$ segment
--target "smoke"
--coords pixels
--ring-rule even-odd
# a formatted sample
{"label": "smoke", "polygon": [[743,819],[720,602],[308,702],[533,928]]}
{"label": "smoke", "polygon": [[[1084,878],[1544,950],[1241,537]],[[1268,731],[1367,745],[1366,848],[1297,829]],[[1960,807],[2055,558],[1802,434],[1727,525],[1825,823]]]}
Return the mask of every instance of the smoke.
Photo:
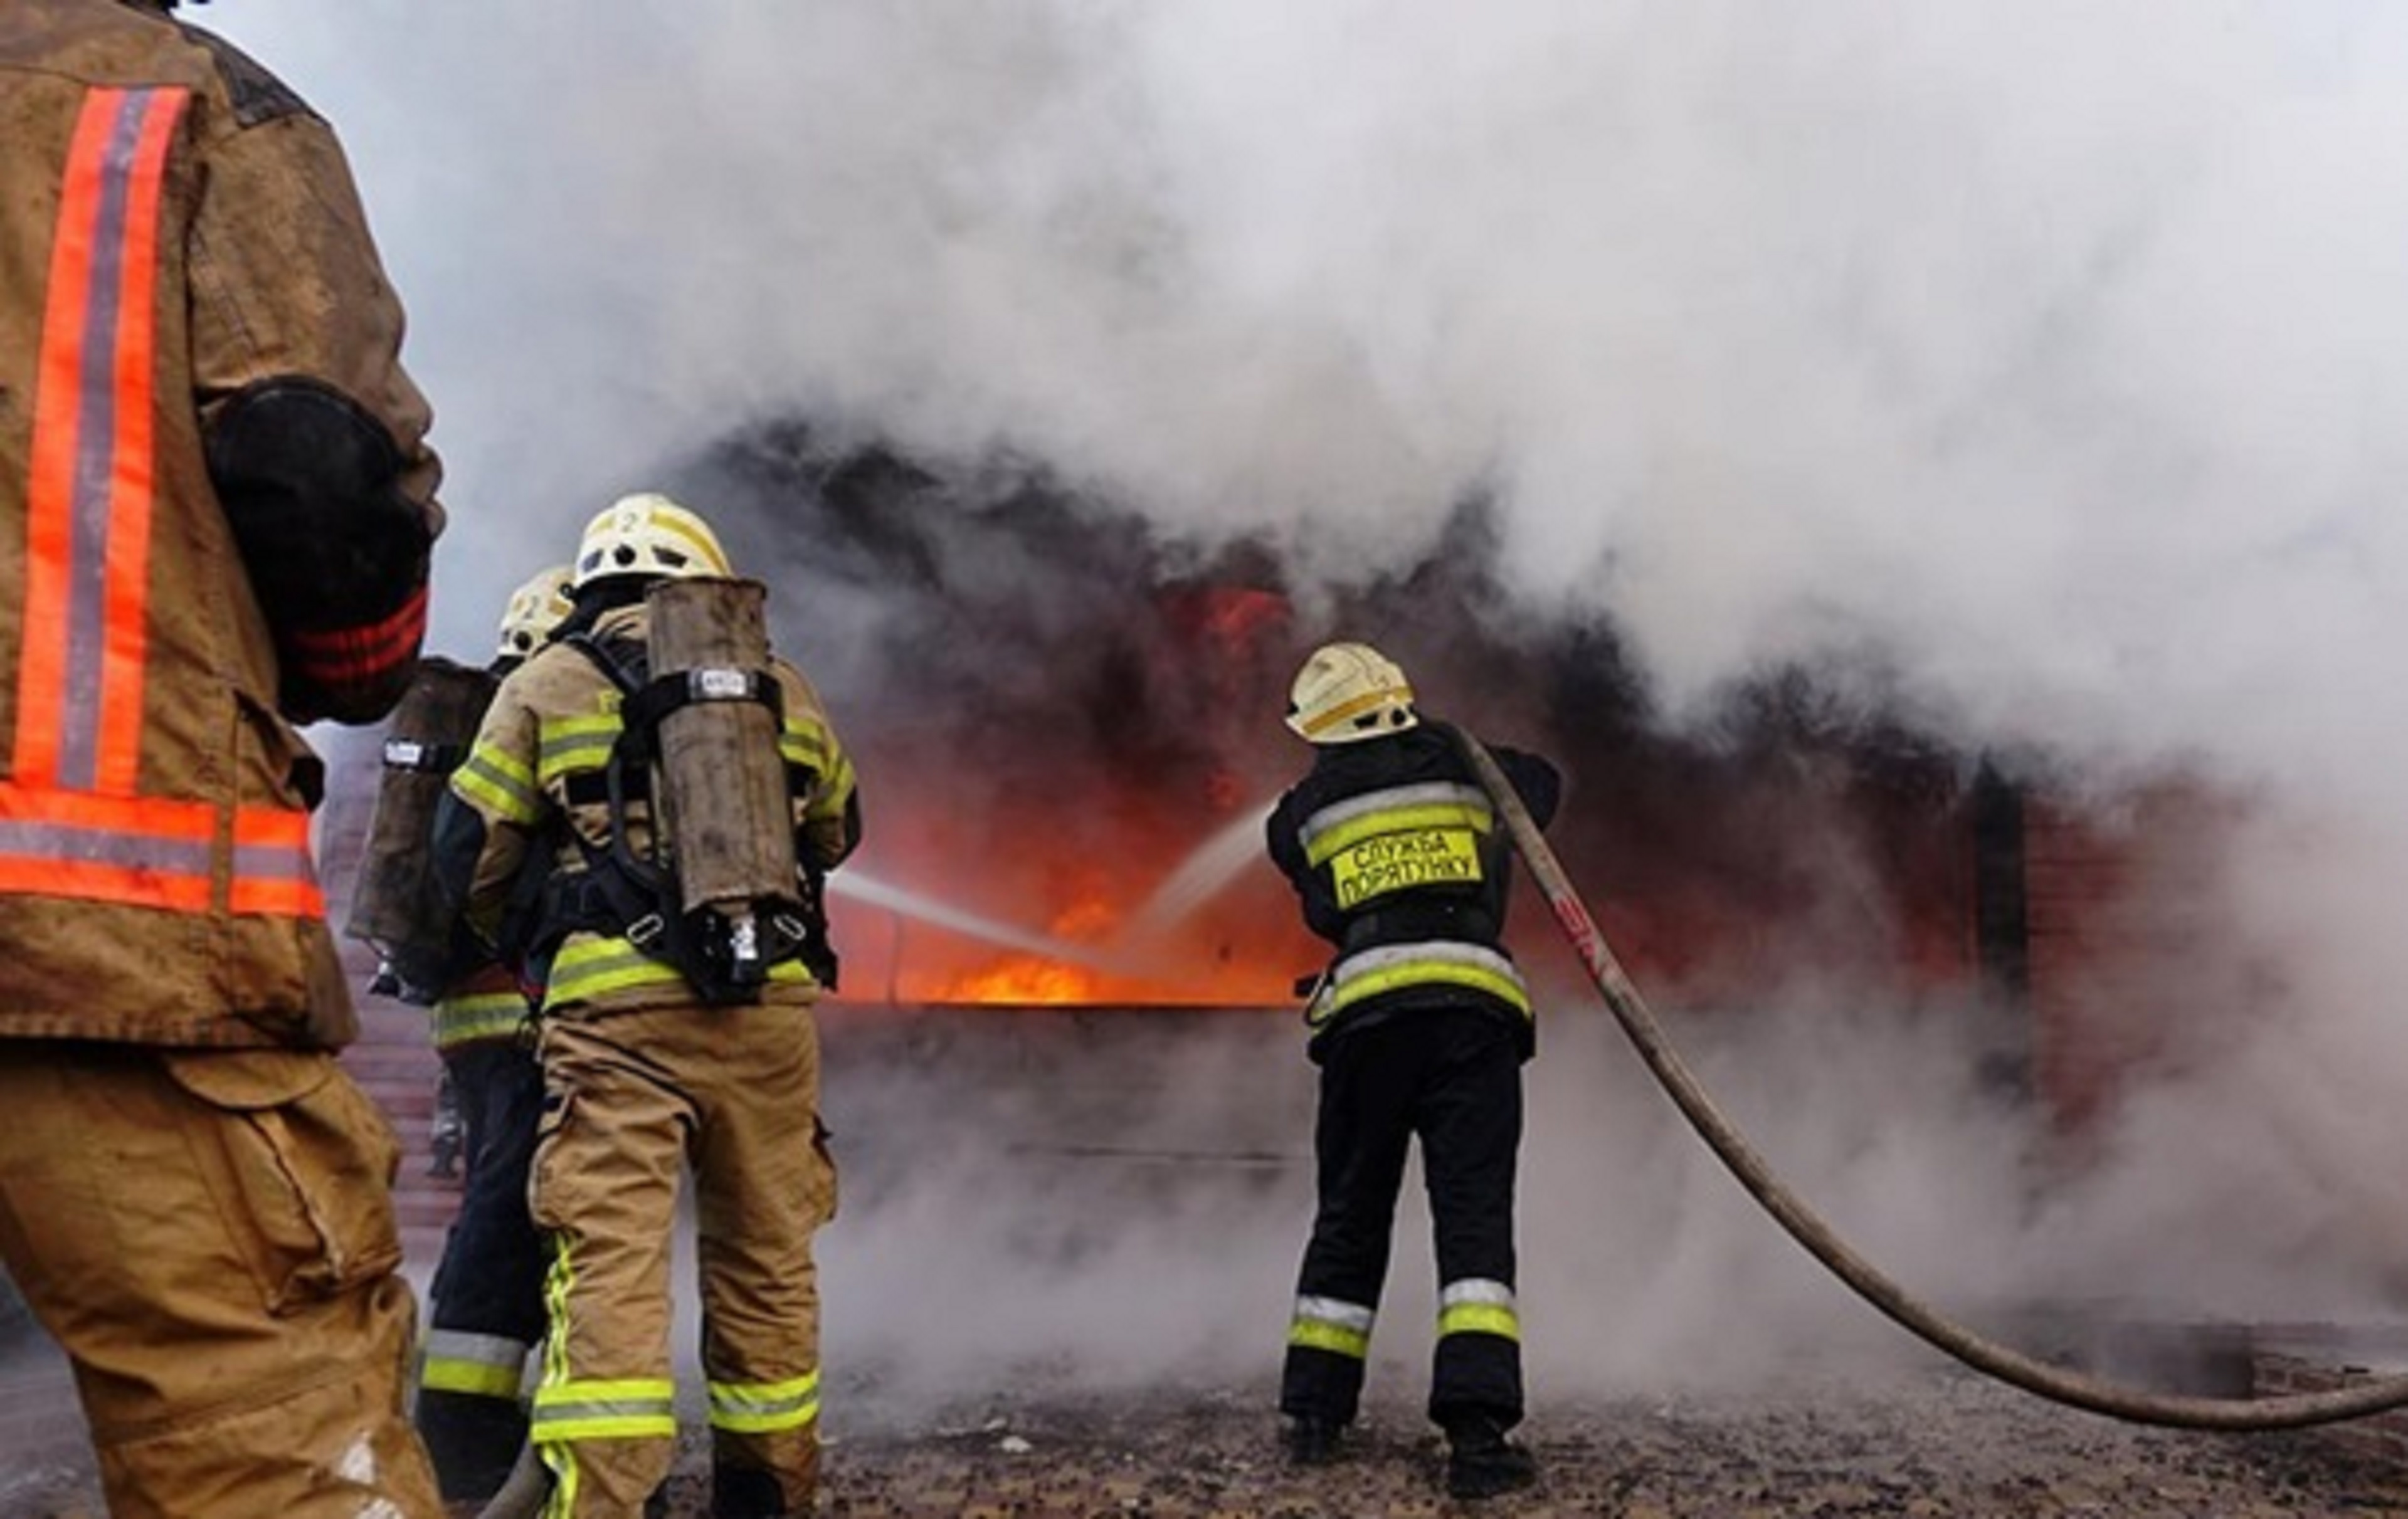
{"label": "smoke", "polygon": [[[2407,630],[2398,415],[2408,401],[2408,17],[2368,0],[1878,4],[1403,3],[985,6],[867,0],[809,7],[323,6],[252,0],[215,20],[289,75],[341,125],[415,324],[412,361],[437,403],[455,517],[437,615],[466,641],[524,567],[558,557],[587,509],[735,437],[792,418],[968,473],[1002,463],[1140,515],[1097,572],[1001,554],[974,510],[911,600],[835,573],[810,639],[851,691],[994,686],[993,625],[930,609],[1017,607],[1010,648],[1069,649],[1138,595],[1114,571],[1247,543],[1271,555],[1307,628],[1373,600],[1475,707],[1580,724],[1521,662],[1609,647],[1641,700],[1616,709],[1710,767],[1737,693],[1803,669],[1856,729],[1902,719],[1941,754],[2002,753],[2073,797],[2110,800],[2169,772],[2246,804],[2188,881],[2213,953],[2117,993],[2148,1005],[2143,1082],[2013,1248],[1973,1245],[2021,1194],[2020,1157],[1953,1093],[1966,1047],[1862,1008],[1908,1001],[1809,941],[1897,942],[1899,905],[1822,889],[1810,933],[1768,933],[1784,1010],[1713,1069],[1729,1086],[1799,1078],[1761,1116],[1848,1222],[1970,1291],[2133,1292],[2176,1307],[2339,1313],[2381,1297],[2408,1051],[2387,1014],[2408,960],[2386,910],[2408,886],[2408,687],[2389,668]],[[1678,1139],[1617,1129],[1601,1149],[1533,1143],[1532,1271],[1598,1237],[1648,1239],[1683,1269],[1644,1282],[1610,1258],[1592,1276],[1648,1317],[1598,1306],[1596,1342],[1698,1350],[1728,1299],[1823,1300],[1758,1257],[1783,1249],[1713,1209]],[[1457,551],[1469,500],[1489,534],[1478,639],[1412,618],[1416,576]],[[1774,883],[1863,876],[1870,840],[1816,827],[1767,832]],[[1668,783],[1685,813],[1628,812],[1614,826],[1738,852],[1744,821]],[[822,544],[745,519],[738,557],[819,571]],[[1895,1113],[1916,1144],[1842,1141],[1866,1112]],[[1097,611],[1013,586],[1109,591]]]}

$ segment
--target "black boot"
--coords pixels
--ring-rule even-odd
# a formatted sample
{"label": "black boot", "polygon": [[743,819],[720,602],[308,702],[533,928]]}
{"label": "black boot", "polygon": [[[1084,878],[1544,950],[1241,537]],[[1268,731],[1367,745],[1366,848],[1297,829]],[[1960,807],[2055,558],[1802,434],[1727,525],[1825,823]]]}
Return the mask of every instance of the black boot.
{"label": "black boot", "polygon": [[1449,1451],[1446,1472],[1446,1489],[1451,1498],[1474,1499],[1496,1496],[1528,1486],[1537,1480],[1537,1462],[1526,1450],[1506,1439],[1503,1429],[1493,1420],[1476,1417],[1448,1426]]}
{"label": "black boot", "polygon": [[509,1476],[526,1440],[529,1419],[517,1400],[433,1389],[420,1390],[413,1419],[436,1469],[441,1498],[450,1503],[491,1500]]}
{"label": "black boot", "polygon": [[1310,1415],[1290,1418],[1283,1432],[1283,1448],[1289,1462],[1296,1466],[1310,1467],[1328,1465],[1339,1457],[1344,1426],[1337,1421]]}
{"label": "black boot", "polygon": [[714,1464],[710,1519],[785,1519],[805,1510],[789,1506],[781,1482],[773,1474],[760,1469],[725,1464]]}

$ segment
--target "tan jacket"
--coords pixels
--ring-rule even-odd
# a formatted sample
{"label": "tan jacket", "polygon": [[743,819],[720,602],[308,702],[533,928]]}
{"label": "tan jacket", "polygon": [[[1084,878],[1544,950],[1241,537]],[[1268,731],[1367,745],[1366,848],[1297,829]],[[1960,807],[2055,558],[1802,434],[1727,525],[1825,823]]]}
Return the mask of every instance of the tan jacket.
{"label": "tan jacket", "polygon": [[[621,692],[584,652],[557,642],[541,650],[506,679],[490,707],[468,757],[453,774],[450,790],[483,823],[472,868],[437,864],[438,873],[467,881],[466,908],[472,928],[492,939],[530,848],[552,848],[555,871],[582,871],[586,859],[575,838],[601,847],[609,841],[609,809],[577,782],[603,772],[621,730]],[[775,657],[770,664],[781,688],[781,752],[791,771],[812,778],[794,801],[797,846],[805,856],[829,867],[843,859],[855,843],[855,774],[817,692],[796,668]],[[624,938],[580,931],[570,935],[546,968],[545,1012],[580,1006],[606,1011],[689,1001],[694,994],[676,969],[638,953]],[[592,630],[598,642],[646,638],[647,609],[632,605],[603,614]],[[806,998],[817,990],[807,969],[791,960],[776,967],[771,981]],[[628,842],[639,852],[651,849],[647,804],[638,800],[629,806]]]}
{"label": "tan jacket", "polygon": [[[260,608],[210,480],[203,433],[210,410],[255,381],[292,376],[342,397],[387,429],[403,471],[397,488],[438,526],[426,405],[396,363],[402,314],[380,269],[342,154],[327,126],[258,65],[200,34],[115,0],[8,0],[0,8],[0,1037],[77,1037],[176,1046],[338,1045],[354,1028],[309,860],[307,813],[317,762],[279,712],[279,638]],[[423,624],[423,571],[414,609],[325,642],[331,669],[376,667],[363,710],[414,661]]]}

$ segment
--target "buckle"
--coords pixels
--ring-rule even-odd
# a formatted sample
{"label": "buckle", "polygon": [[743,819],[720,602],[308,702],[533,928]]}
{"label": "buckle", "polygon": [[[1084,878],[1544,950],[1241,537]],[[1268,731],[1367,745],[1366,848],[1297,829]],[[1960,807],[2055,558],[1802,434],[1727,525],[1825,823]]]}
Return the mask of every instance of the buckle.
{"label": "buckle", "polygon": [[662,914],[654,911],[628,925],[625,931],[625,937],[631,945],[640,953],[651,953],[652,946],[659,941],[666,929],[666,921]]}

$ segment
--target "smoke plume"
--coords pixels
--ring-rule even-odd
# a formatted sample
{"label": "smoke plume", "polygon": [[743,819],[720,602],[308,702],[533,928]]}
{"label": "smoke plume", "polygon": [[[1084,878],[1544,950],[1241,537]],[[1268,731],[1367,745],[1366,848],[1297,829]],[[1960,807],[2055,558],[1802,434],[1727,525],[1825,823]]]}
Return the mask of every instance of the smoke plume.
{"label": "smoke plume", "polygon": [[[889,449],[948,485],[896,536],[833,513],[820,474],[727,518],[741,560],[791,576],[804,652],[892,774],[940,743],[982,772],[956,803],[1040,808],[1130,733],[1113,701],[1165,689],[1145,661],[1097,674],[1090,633],[1142,622],[1160,584],[1250,557],[1295,610],[1276,661],[1194,709],[1267,738],[1169,746],[1173,766],[1237,753],[1238,807],[1276,782],[1278,679],[1313,635],[1368,609],[1407,647],[1434,701],[1585,753],[1656,753],[1647,800],[1576,766],[1572,831],[1722,852],[1760,895],[1697,905],[1764,925],[1758,1016],[1703,1021],[1704,1065],[1807,1191],[1938,1297],[2133,1296],[2168,1313],[2346,1314],[2383,1303],[2398,1248],[2408,940],[2389,922],[2408,885],[2408,686],[2391,668],[2408,634],[2408,530],[2389,501],[2408,458],[2408,16],[2368,0],[1748,4],[1734,0],[1277,0],[1187,5],[835,0],[821,4],[325,6],[250,0],[211,18],[290,78],[342,128],[399,287],[452,473],[438,613],[452,638],[481,646],[490,606],[612,494],[670,477],[730,487],[782,424],[808,423],[812,458]],[[2117,988],[2157,1031],[2134,1088],[2046,1185],[1969,1069],[1988,1033],[1861,974],[1903,931],[1899,905],[1857,888],[1879,848],[1844,810],[1770,806],[1842,785],[1802,760],[1742,815],[1683,785],[1799,711],[1886,754],[1880,774],[1958,787],[1980,755],[2102,811],[2166,776],[2232,804],[2216,850],[2188,882],[2214,952],[2185,977]],[[1591,1029],[1551,1039],[1535,1081],[1526,1248],[1560,1376],[1749,1359],[1848,1311],[1704,1172],[1704,1161]],[[939,1250],[951,1167],[931,1163],[832,1236],[831,1313],[869,1313],[880,1243]],[[1154,1260],[1195,1304],[1193,1216],[1117,1199],[1120,1237],[1078,1281],[1126,1283]],[[1088,722],[1014,746],[1015,702],[1058,700],[1032,650],[1092,676]],[[1212,1224],[1284,1262],[1304,1223],[1297,1194]],[[1002,481],[1040,481],[1074,533],[1022,535]],[[1042,1253],[989,1297],[1082,1305]],[[1285,1267],[1252,1270],[1240,1317],[1271,1328]],[[1615,928],[1612,853],[1575,857]]]}

